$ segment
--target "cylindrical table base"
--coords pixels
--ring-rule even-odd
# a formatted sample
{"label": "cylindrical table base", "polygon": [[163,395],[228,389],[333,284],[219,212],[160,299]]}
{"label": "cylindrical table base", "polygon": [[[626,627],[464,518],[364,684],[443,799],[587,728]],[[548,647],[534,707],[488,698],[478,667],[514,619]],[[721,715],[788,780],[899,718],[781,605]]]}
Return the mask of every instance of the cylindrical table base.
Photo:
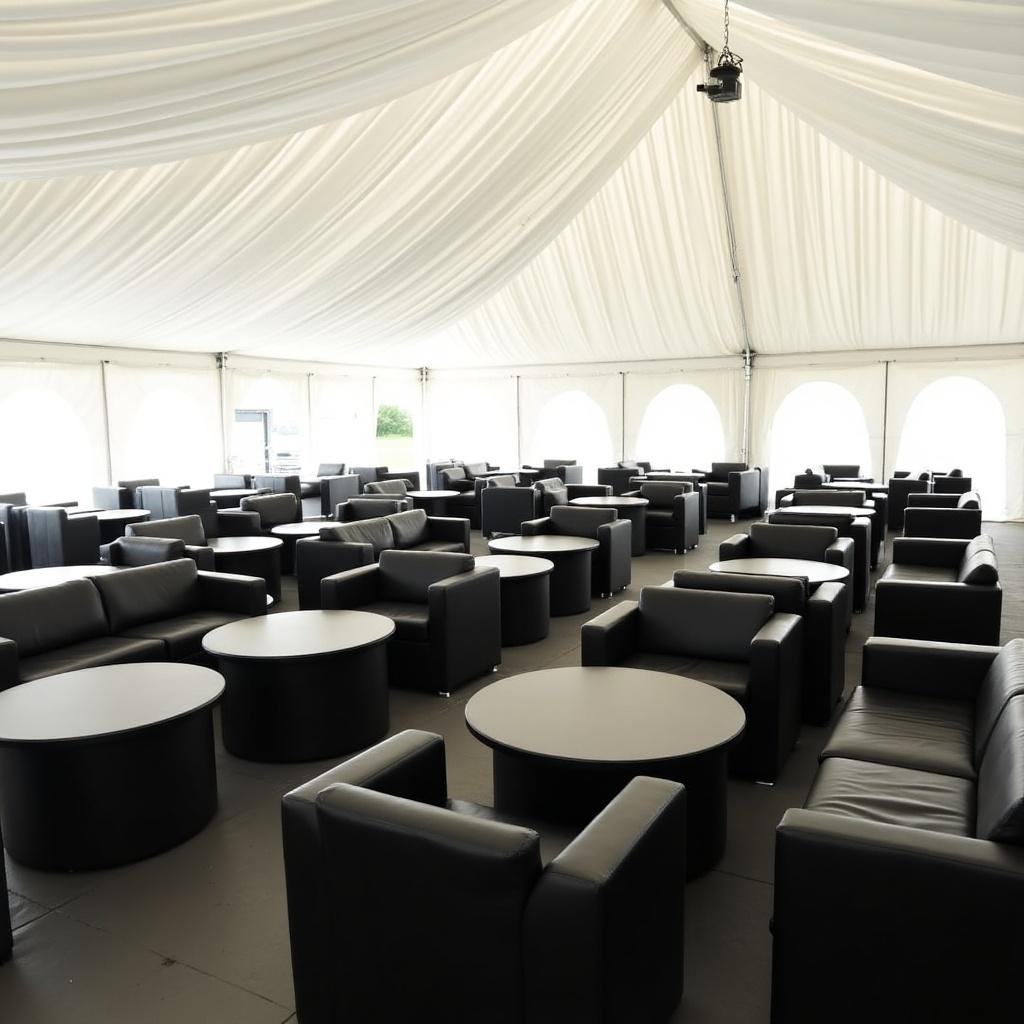
{"label": "cylindrical table base", "polygon": [[501,628],[502,646],[514,646],[532,643],[548,637],[550,625],[550,573],[533,576],[502,578],[500,584],[501,610]]}
{"label": "cylindrical table base", "polygon": [[550,577],[550,615],[555,616],[563,616],[581,613],[591,608],[591,552],[587,550],[561,552],[544,552],[544,557],[550,559],[554,564],[554,569]]}
{"label": "cylindrical table base", "polygon": [[63,741],[0,744],[0,813],[6,850],[16,861],[38,869],[61,871],[92,870],[137,861],[170,848],[202,830],[218,806],[211,707],[207,707],[169,721],[109,737]]}
{"label": "cylindrical table base", "polygon": [[281,597],[282,547],[276,547],[246,551],[215,551],[214,558],[217,571],[259,577],[266,581],[268,595],[279,601]]}

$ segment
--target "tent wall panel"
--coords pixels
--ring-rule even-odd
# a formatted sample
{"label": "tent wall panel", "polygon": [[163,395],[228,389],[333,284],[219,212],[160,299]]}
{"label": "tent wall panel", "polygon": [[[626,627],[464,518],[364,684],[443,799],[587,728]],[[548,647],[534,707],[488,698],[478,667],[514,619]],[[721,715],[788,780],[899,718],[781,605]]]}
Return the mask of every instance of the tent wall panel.
{"label": "tent wall panel", "polygon": [[225,374],[225,402],[226,432],[228,441],[227,462],[230,472],[265,472],[260,451],[259,427],[250,421],[238,420],[240,410],[253,413],[268,412],[269,469],[295,472],[308,461],[309,441],[309,396],[307,376],[303,374],[231,368]]}
{"label": "tent wall panel", "polygon": [[337,376],[315,372],[309,376],[311,450],[307,465],[311,470],[320,462],[343,462],[349,465],[369,464],[374,457],[374,445],[376,418],[374,403],[374,383],[372,377]]}
{"label": "tent wall panel", "polygon": [[518,463],[517,408],[517,389],[515,376],[486,377],[458,374],[446,374],[442,371],[430,373],[426,392],[427,452],[431,461],[454,457],[470,461],[488,460],[505,468],[516,468]]}

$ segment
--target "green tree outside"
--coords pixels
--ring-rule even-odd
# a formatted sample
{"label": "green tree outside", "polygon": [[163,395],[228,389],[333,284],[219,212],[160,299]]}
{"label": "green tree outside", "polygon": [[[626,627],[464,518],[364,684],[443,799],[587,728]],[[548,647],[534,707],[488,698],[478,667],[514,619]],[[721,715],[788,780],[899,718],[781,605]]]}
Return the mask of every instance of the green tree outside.
{"label": "green tree outside", "polygon": [[378,410],[376,435],[378,438],[385,437],[411,437],[413,433],[413,426],[411,416],[401,407],[393,405],[381,405]]}

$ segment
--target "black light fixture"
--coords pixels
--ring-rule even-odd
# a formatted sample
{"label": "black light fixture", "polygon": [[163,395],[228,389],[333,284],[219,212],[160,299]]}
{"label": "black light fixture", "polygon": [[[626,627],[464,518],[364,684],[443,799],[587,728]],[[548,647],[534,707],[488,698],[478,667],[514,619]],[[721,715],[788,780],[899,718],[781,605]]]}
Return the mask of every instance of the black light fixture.
{"label": "black light fixture", "polygon": [[705,93],[712,102],[720,103],[740,100],[742,93],[742,85],[740,81],[743,59],[729,50],[729,0],[725,0],[724,11],[724,34],[723,47],[716,65],[709,70],[710,80],[697,85],[697,91]]}

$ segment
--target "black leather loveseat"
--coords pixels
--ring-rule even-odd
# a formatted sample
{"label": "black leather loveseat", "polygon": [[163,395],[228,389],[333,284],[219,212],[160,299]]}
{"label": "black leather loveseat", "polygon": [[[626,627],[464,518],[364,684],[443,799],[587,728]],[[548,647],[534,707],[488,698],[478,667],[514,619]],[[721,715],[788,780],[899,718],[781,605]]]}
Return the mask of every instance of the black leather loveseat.
{"label": "black leather loveseat", "polygon": [[864,648],[863,683],[853,694],[821,756],[821,766],[803,808],[787,811],[776,834],[772,1015],[773,1024],[906,1024],[910,1022],[1008,1022],[1018,1020],[1024,910],[1024,640],[1015,640],[1004,648],[871,638]]}
{"label": "black leather loveseat", "polygon": [[207,631],[237,619],[266,613],[266,588],[262,579],[198,571],[193,560],[185,559],[128,569],[106,576],[68,582],[57,586],[0,595],[0,689],[57,673],[133,661],[189,660],[201,656],[201,640]]}

